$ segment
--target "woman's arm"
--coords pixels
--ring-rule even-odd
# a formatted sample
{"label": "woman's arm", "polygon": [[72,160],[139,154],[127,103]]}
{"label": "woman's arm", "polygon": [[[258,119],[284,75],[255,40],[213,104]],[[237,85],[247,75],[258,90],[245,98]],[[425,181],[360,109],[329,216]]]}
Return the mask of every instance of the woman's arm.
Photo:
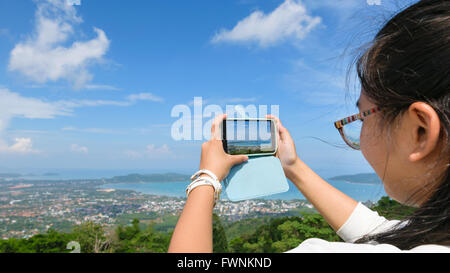
{"label": "woman's arm", "polygon": [[351,198],[332,186],[324,180],[311,169],[302,161],[299,159],[292,167],[289,178],[302,193],[313,205],[335,231],[338,231],[347,220],[357,206],[358,202]]}
{"label": "woman's arm", "polygon": [[[212,233],[212,215],[214,203],[214,187],[207,185],[199,186],[192,190],[186,202],[185,206],[174,230],[168,252],[182,253],[193,252],[199,253],[202,252],[212,252],[213,248]],[[205,169],[210,171],[216,175],[219,181],[222,181],[228,174],[232,166],[245,162],[249,158],[244,155],[230,155],[225,153],[220,138],[219,125],[226,117],[226,115],[221,115],[214,120],[211,130],[211,140],[202,144],[202,148],[200,165],[200,169]],[[200,176],[207,176],[203,174]]]}
{"label": "woman's arm", "polygon": [[185,253],[189,252],[204,253],[212,252],[213,248],[212,237],[212,215],[214,199],[214,188],[211,186],[200,186],[192,190],[186,202],[185,206],[174,231],[172,237],[168,252]]}
{"label": "woman's arm", "polygon": [[302,193],[306,197],[325,219],[336,232],[346,221],[350,217],[358,202],[346,195],[329,184],[318,175],[303,162],[297,155],[295,145],[288,131],[277,117],[269,115],[268,117],[276,120],[279,134],[278,133],[279,144],[276,156],[280,159],[285,173],[287,177]]}

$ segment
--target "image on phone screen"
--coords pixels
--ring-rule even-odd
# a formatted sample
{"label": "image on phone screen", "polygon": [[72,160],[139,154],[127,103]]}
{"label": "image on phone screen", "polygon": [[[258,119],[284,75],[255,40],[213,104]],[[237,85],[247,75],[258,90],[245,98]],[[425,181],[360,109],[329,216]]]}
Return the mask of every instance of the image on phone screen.
{"label": "image on phone screen", "polygon": [[225,120],[224,139],[225,141],[224,146],[226,152],[231,155],[244,154],[250,155],[255,154],[273,154],[275,151],[275,145],[273,137],[273,120]]}

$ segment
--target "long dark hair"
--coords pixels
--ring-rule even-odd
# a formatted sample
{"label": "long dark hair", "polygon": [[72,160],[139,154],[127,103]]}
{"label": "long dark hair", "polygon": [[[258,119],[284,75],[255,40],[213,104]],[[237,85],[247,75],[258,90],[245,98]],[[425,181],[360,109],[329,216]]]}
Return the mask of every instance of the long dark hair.
{"label": "long dark hair", "polygon": [[426,102],[435,110],[439,117],[441,124],[440,140],[441,148],[440,160],[445,161],[445,170],[429,185],[424,185],[424,188],[432,189],[428,199],[410,216],[405,219],[395,228],[389,231],[363,237],[356,243],[365,243],[372,241],[394,245],[401,249],[410,249],[423,244],[431,244],[450,245],[450,178],[449,171],[450,147],[448,139],[450,131],[450,1],[440,0],[422,0],[408,7],[397,14],[384,25],[364,52],[358,56],[356,67],[362,90],[369,100],[381,108],[380,129],[389,135],[390,129],[395,125],[402,113],[406,112],[411,104],[418,101]]}

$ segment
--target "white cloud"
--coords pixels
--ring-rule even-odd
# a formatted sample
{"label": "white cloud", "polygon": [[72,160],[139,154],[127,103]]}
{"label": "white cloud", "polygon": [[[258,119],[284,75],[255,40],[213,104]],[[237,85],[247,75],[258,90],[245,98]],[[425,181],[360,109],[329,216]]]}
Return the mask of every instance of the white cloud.
{"label": "white cloud", "polygon": [[128,96],[127,99],[132,102],[138,101],[140,100],[144,100],[158,102],[162,102],[163,100],[162,98],[154,95],[150,93],[141,93],[137,94],[133,94]]}
{"label": "white cloud", "polygon": [[33,149],[32,144],[32,140],[29,138],[15,138],[14,140],[14,144],[10,145],[11,146],[4,145],[4,143],[0,145],[0,151],[6,153],[23,154],[34,153],[38,153],[39,151]]}
{"label": "white cloud", "polygon": [[[74,100],[46,101],[41,99],[28,97],[24,97],[7,89],[0,87],[0,152],[18,152],[23,153],[36,151],[31,149],[32,145],[31,139],[21,138],[16,138],[11,146],[5,138],[4,133],[8,127],[10,122],[13,118],[42,119],[52,119],[58,116],[72,116],[75,108],[86,107],[112,106],[123,107],[131,106],[142,100],[147,100],[143,94],[150,94],[146,93],[132,95],[123,100]],[[72,128],[67,128],[63,130],[75,130]],[[93,128],[88,130],[93,133]],[[131,96],[133,99],[128,98]]]}
{"label": "white cloud", "polygon": [[[225,105],[229,104],[248,103],[255,103],[258,99],[258,97],[231,97],[229,98],[207,98],[209,99],[202,98],[202,104],[204,105],[208,104]],[[192,106],[194,105],[194,100],[190,100],[187,104],[187,105]]]}
{"label": "white cloud", "polygon": [[159,102],[163,101],[163,99],[150,93],[141,93],[137,94],[132,94],[127,96],[125,100],[81,100],[59,101],[55,103],[62,107],[67,108],[89,107],[104,106],[119,106],[124,107],[133,105],[140,101],[150,101]]}
{"label": "white cloud", "polygon": [[71,126],[67,126],[62,128],[61,127],[61,131],[72,132],[86,133],[99,134],[123,134],[125,133],[117,130],[116,130],[104,128],[79,128]]}
{"label": "white cloud", "polygon": [[173,153],[172,152],[169,148],[167,144],[164,144],[160,146],[159,147],[154,144],[150,144],[146,146],[144,150],[140,151],[132,150],[128,150],[124,151],[124,154],[128,157],[132,159],[149,158],[164,158],[173,157]]}
{"label": "white cloud", "polygon": [[45,83],[51,81],[66,80],[74,84],[74,88],[81,88],[93,78],[87,67],[96,61],[100,61],[107,51],[110,43],[103,30],[94,28],[97,37],[91,40],[85,41],[75,41],[69,46],[65,46],[69,40],[74,34],[74,26],[82,22],[81,18],[77,16],[75,7],[66,1],[60,0],[47,0],[39,2],[36,13],[36,26],[35,33],[26,40],[17,44],[11,52],[10,56],[9,67],[9,71],[16,71],[21,73],[33,81],[39,83]]}
{"label": "white cloud", "polygon": [[58,101],[54,103],[62,107],[70,109],[82,107],[88,107],[107,106],[119,106],[123,107],[128,106],[132,106],[130,105],[134,104],[127,100],[120,101],[108,100],[68,100],[64,101]]}
{"label": "white cloud", "polygon": [[0,88],[0,120],[2,120],[4,125],[5,120],[12,117],[22,117],[32,119],[50,119],[56,116],[65,115],[70,115],[71,110],[54,103],[44,101],[36,98],[24,97],[16,93],[9,91],[8,89]]}
{"label": "white cloud", "polygon": [[149,93],[132,94],[123,100],[64,100],[49,102],[40,99],[28,97],[24,97],[7,89],[0,87],[0,133],[6,122],[6,121],[13,117],[20,117],[32,119],[51,119],[57,116],[68,116],[72,114],[74,108],[85,107],[112,106],[122,106],[120,107],[130,106],[140,101],[150,100],[153,96],[155,98],[151,100],[164,100]]}
{"label": "white cloud", "polygon": [[11,92],[8,89],[0,88],[0,152],[27,153],[36,151],[32,149],[32,141],[28,138],[15,138],[13,144],[11,145],[4,139],[3,134],[9,125],[11,119],[18,117],[33,119],[51,119],[57,116],[61,116],[70,115],[70,109],[65,108],[53,103],[44,101],[34,98],[24,97],[16,93]]}
{"label": "white cloud", "polygon": [[79,153],[87,154],[88,152],[88,148],[85,146],[81,146],[77,144],[72,144],[71,147],[70,146],[72,152]]}
{"label": "white cloud", "polygon": [[383,1],[379,0],[367,0],[367,4],[370,5],[380,5],[382,4],[381,2]]}
{"label": "white cloud", "polygon": [[223,29],[213,37],[212,42],[216,43],[221,42],[250,43],[256,43],[263,47],[267,47],[288,39],[301,40],[316,26],[321,22],[321,18],[308,15],[307,9],[301,1],[287,0],[269,14],[265,14],[261,11],[256,11],[252,13],[247,17],[238,22],[236,26],[231,30]]}
{"label": "white cloud", "polygon": [[114,86],[101,84],[85,84],[87,85],[83,86],[85,89],[90,90],[102,90],[117,91],[122,90],[119,88]]}
{"label": "white cloud", "polygon": [[66,0],[69,5],[79,5],[77,6],[81,5],[81,0]]}
{"label": "white cloud", "polygon": [[145,153],[146,152],[147,154],[156,155],[165,155],[170,154],[170,151],[167,145],[168,144],[164,144],[160,147],[157,147],[153,144],[149,144],[151,145],[147,145]]}
{"label": "white cloud", "polygon": [[128,150],[124,151],[125,156],[126,156],[131,159],[138,159],[142,158],[142,154],[136,151],[132,150]]}

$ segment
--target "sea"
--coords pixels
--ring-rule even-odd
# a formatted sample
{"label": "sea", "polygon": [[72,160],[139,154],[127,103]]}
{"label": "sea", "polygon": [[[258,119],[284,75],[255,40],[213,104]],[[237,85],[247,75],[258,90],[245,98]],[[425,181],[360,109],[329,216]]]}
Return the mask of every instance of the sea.
{"label": "sea", "polygon": [[[163,182],[141,183],[129,183],[107,184],[101,186],[100,188],[122,190],[131,190],[142,193],[147,194],[160,195],[174,197],[185,197],[185,190],[188,183],[187,181],[181,181],[179,182]],[[383,196],[387,195],[385,192],[382,184],[349,183],[351,182],[328,180],[324,179],[329,183],[336,188],[354,199],[358,201],[365,202],[369,201],[376,202]],[[283,200],[306,199],[301,193],[293,184],[289,182],[289,191],[262,197],[262,199],[278,199]],[[227,199],[226,190],[222,194],[222,199]]]}
{"label": "sea", "polygon": [[[50,180],[88,179],[93,179],[110,178],[114,176],[126,175],[132,173],[140,173],[144,174],[153,173],[163,173],[170,172],[170,170],[151,171],[138,169],[122,170],[100,170],[78,169],[54,169],[46,170],[22,171],[22,178],[26,179],[35,180],[45,179]],[[316,173],[333,186],[354,199],[358,201],[365,202],[369,201],[376,202],[382,197],[387,195],[385,192],[382,183],[378,184],[358,183],[327,179],[330,177],[346,174],[329,170],[316,170]],[[179,181],[177,182],[162,182],[140,183],[123,183],[103,184],[100,188],[114,189],[119,190],[130,190],[146,194],[159,195],[173,197],[185,197],[185,189],[190,181]],[[261,199],[279,199],[283,200],[306,199],[296,187],[289,181],[289,190],[285,192],[263,197]],[[227,200],[226,189],[220,197]],[[172,172],[187,173],[191,171],[181,170],[176,170]]]}

